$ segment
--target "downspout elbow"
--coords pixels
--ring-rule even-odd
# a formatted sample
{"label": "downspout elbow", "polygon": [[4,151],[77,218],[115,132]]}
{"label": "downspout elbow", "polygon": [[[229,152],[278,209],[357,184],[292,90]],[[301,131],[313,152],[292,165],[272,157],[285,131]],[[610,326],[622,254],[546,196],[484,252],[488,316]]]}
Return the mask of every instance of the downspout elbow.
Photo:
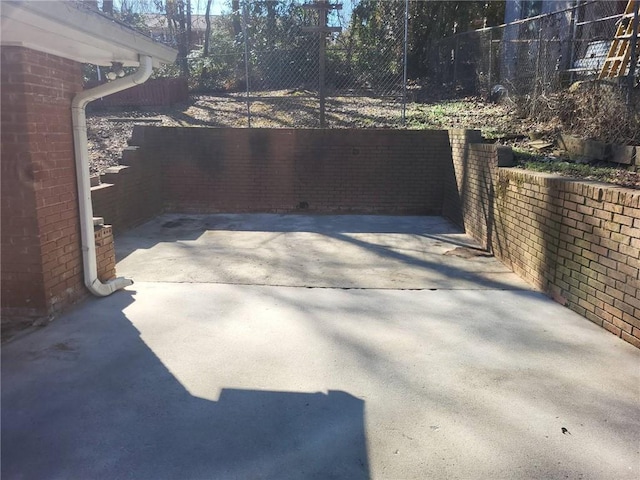
{"label": "downspout elbow", "polygon": [[72,108],[85,108],[87,104],[95,100],[146,82],[151,75],[153,69],[153,65],[151,57],[141,55],[139,59],[140,65],[137,71],[132,74],[81,92],[76,95],[72,101]]}
{"label": "downspout elbow", "polygon": [[91,285],[87,285],[88,289],[96,296],[108,296],[116,291],[134,284],[133,280],[122,277],[118,277],[104,283],[96,278]]}

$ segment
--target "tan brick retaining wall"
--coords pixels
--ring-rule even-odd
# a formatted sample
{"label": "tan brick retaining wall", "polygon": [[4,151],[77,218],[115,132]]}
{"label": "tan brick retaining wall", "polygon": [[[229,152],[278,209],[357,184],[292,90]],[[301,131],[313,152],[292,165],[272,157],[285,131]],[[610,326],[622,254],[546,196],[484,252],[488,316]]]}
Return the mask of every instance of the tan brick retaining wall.
{"label": "tan brick retaining wall", "polygon": [[579,181],[553,175],[497,167],[497,146],[468,143],[479,138],[478,132],[451,131],[457,192],[443,208],[444,215],[464,226],[465,230],[525,279],[571,309],[627,341],[640,348],[640,192],[597,182]]}
{"label": "tan brick retaining wall", "polygon": [[[447,131],[235,129],[152,127],[141,126],[135,129],[132,143],[139,146],[143,161],[153,161],[162,172],[165,211],[177,212],[293,212],[297,211],[417,214],[440,214],[444,188],[443,173],[451,163]],[[103,212],[96,209],[96,214],[107,217]]]}
{"label": "tan brick retaining wall", "polygon": [[163,212],[164,206],[164,197],[162,191],[162,170],[152,157],[144,157],[140,155],[137,147],[129,147],[123,153],[120,166],[109,168],[100,178],[101,183],[91,188],[91,192],[94,214],[103,218],[106,224],[112,225],[116,234],[125,231],[150,219]]}

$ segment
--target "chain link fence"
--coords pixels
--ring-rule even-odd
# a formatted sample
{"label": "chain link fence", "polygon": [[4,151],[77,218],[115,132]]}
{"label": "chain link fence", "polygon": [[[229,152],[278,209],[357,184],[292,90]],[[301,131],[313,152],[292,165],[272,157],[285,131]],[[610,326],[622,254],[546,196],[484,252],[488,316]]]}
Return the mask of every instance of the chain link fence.
{"label": "chain link fence", "polygon": [[[407,102],[415,100],[411,87],[407,97],[406,66],[407,32],[412,26],[405,1],[336,0],[329,2],[306,2],[302,0],[239,0],[231,14],[216,16],[209,55],[194,50],[191,61],[206,63],[192,80],[205,92],[222,91],[233,101],[244,102],[247,127],[396,127],[402,125]],[[637,78],[640,68],[631,67],[614,79],[596,81],[619,26],[632,20],[622,14],[627,2],[586,0],[564,10],[494,27],[475,30],[444,39],[436,45],[428,62],[428,85],[441,86],[452,95],[479,95],[492,100],[507,97],[523,115],[539,121],[559,117],[569,131],[588,133],[608,141],[639,142]],[[410,85],[425,84],[424,79],[415,79]]]}
{"label": "chain link fence", "polygon": [[[618,75],[605,79],[598,79],[612,43],[620,26],[627,27],[633,20],[633,15],[623,15],[626,2],[604,1],[587,1],[562,11],[534,17],[504,25],[467,32],[442,40],[433,51],[431,80],[459,94],[480,95],[491,100],[513,102],[523,116],[541,120],[558,118],[568,130],[603,140],[624,143],[640,143],[640,126],[638,117],[640,98],[638,83],[640,63],[629,62],[629,66],[620,70]],[[638,40],[631,38],[630,45]]]}
{"label": "chain link fence", "polygon": [[[628,1],[580,0],[571,8],[502,25],[474,30],[438,40],[438,35],[458,26],[454,23],[436,32],[448,2],[433,2],[434,8],[425,10],[420,0],[225,0],[225,10],[213,14],[208,0],[182,0],[165,4],[175,6],[159,14],[155,0],[122,0],[121,12],[128,3],[136,14],[121,17],[155,39],[176,47],[180,52],[178,64],[166,67],[159,75],[188,77],[191,93],[213,95],[225,101],[216,111],[228,109],[230,114],[218,124],[257,127],[402,127],[408,102],[453,98],[461,95],[480,96],[490,100],[511,102],[523,117],[540,120],[560,119],[563,129],[609,141],[640,143],[638,74],[640,66],[637,61],[603,81],[597,79],[619,28],[629,26],[634,16],[623,14]],[[474,14],[467,20],[469,24],[483,19]],[[407,83],[407,65],[415,77]]]}
{"label": "chain link fence", "polygon": [[[299,0],[283,0],[273,1],[248,0],[237,3],[237,12],[215,17],[209,55],[202,55],[202,50],[194,49],[190,55],[191,85],[195,92],[225,94],[229,99],[246,104],[247,127],[367,127],[400,125],[404,112],[405,7],[407,2],[397,0],[377,4],[376,18],[371,18],[359,0],[345,0],[326,3],[326,15],[319,6],[325,6]],[[362,28],[362,22],[378,22],[373,27]]]}

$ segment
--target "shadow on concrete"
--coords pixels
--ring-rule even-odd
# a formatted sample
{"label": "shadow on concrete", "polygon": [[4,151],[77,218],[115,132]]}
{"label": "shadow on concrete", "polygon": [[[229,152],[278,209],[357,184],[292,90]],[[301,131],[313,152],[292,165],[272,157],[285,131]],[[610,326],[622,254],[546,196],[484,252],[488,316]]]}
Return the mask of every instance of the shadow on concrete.
{"label": "shadow on concrete", "polygon": [[[501,281],[483,277],[475,272],[468,271],[450,263],[441,262],[437,263],[429,260],[416,258],[401,252],[392,250],[385,246],[357,239],[346,235],[338,234],[331,234],[329,236],[338,240],[355,245],[363,249],[368,250],[374,253],[400,261],[408,266],[414,266],[426,269],[434,269],[439,270],[440,274],[455,282],[457,280],[474,280],[481,284],[486,288],[495,289],[521,289],[510,284]],[[469,248],[463,245],[459,245],[465,248]]]}
{"label": "shadow on concrete", "polygon": [[[135,229],[117,237],[116,241],[118,261],[126,257],[138,248],[148,249],[161,242],[172,242],[180,240],[196,240],[208,231],[267,232],[272,233],[290,233],[299,232],[325,234],[325,235],[370,233],[375,234],[399,234],[420,235],[428,238],[443,239],[442,235],[461,233],[459,228],[449,221],[441,217],[362,215],[305,215],[301,210],[301,214],[208,214],[200,215],[178,214],[167,214],[157,217]],[[135,242],[127,241],[135,238]],[[464,242],[460,244],[467,246]]]}
{"label": "shadow on concrete", "polygon": [[[142,281],[162,281],[346,288],[385,288],[418,289],[458,288],[520,289],[528,287],[477,245],[459,232],[458,228],[441,217],[338,215],[219,214],[211,215],[189,215],[172,214],[159,217],[115,240],[120,273]],[[260,233],[259,237],[242,233]],[[317,235],[305,236],[296,233],[309,233]]]}
{"label": "shadow on concrete", "polygon": [[[144,342],[125,314],[135,292],[122,291],[110,299],[109,309],[95,308],[99,301],[89,302],[51,327],[21,339],[17,348],[2,348],[2,477],[9,479],[77,478],[196,479],[282,479],[313,478],[369,479],[369,471],[364,424],[364,401],[345,392],[309,393],[222,388],[216,401],[192,396]],[[212,364],[211,373],[221,366]]]}
{"label": "shadow on concrete", "polygon": [[[426,292],[283,288],[227,285],[140,283],[134,297],[125,291],[100,300],[95,299],[41,331],[2,347],[3,478],[251,479],[256,478],[481,478],[637,478],[638,441],[637,396],[637,350],[534,292],[430,291]],[[365,403],[354,396],[367,399],[366,444],[362,417]],[[323,386],[335,389],[327,394],[310,393]]]}

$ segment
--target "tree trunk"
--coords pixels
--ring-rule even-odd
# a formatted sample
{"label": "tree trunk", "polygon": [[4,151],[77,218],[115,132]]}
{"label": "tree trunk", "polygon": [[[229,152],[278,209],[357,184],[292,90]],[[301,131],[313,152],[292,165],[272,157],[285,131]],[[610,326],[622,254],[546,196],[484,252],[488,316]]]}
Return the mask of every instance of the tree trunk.
{"label": "tree trunk", "polygon": [[266,3],[267,13],[267,36],[268,42],[271,46],[275,46],[276,30],[276,3],[270,1]]}
{"label": "tree trunk", "polygon": [[212,0],[207,0],[205,16],[206,25],[204,42],[203,51],[203,56],[209,56],[209,47],[211,32],[211,25],[210,12],[211,8]]}
{"label": "tree trunk", "polygon": [[191,0],[186,0],[186,44],[185,42],[187,54],[191,51],[192,41],[192,32],[191,9]]}
{"label": "tree trunk", "polygon": [[240,0],[232,0],[231,5],[232,3],[232,20],[234,33],[234,37],[236,40],[236,42],[239,42],[240,36],[242,29],[240,18],[241,13],[240,10]]}
{"label": "tree trunk", "polygon": [[187,57],[188,53],[187,40],[186,36],[187,32],[186,26],[185,7],[184,0],[167,0],[166,11],[169,22],[174,24],[175,30],[175,36],[177,43],[177,51],[178,49],[177,62],[182,76],[188,79],[189,73],[188,62]]}
{"label": "tree trunk", "polygon": [[178,5],[179,36],[178,53],[179,51],[181,73],[184,77],[188,77],[189,72],[188,71],[187,55],[188,53],[187,49],[186,28],[186,20],[185,15],[184,0],[179,0]]}

